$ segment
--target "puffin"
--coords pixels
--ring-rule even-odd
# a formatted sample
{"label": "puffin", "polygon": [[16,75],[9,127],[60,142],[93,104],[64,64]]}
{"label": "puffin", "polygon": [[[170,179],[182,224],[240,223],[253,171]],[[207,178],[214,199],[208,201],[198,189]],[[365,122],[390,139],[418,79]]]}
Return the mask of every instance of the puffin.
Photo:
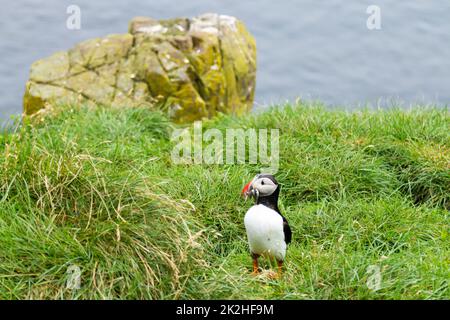
{"label": "puffin", "polygon": [[246,213],[244,219],[244,223],[251,255],[253,262],[253,275],[259,274],[258,259],[261,256],[267,257],[271,259],[275,258],[278,266],[277,278],[282,275],[282,267],[286,255],[287,245],[291,242],[292,236],[292,232],[287,220],[281,213],[278,207],[278,199],[280,191],[280,186],[272,174],[258,174],[249,182],[244,187],[241,194],[246,198],[251,197],[255,199],[255,204]]}

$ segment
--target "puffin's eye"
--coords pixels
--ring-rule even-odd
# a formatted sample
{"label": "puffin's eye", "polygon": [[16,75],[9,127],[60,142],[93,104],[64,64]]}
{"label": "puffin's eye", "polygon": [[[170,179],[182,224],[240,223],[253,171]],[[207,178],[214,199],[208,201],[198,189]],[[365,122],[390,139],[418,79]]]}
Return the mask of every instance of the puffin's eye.
{"label": "puffin's eye", "polygon": [[264,185],[265,183],[263,179],[261,182],[261,185]]}

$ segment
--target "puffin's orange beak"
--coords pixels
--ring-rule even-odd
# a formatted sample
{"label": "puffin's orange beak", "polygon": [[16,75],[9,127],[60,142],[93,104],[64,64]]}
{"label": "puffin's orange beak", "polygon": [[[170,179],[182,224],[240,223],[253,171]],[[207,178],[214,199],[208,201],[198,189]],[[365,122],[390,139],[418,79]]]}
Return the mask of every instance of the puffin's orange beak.
{"label": "puffin's orange beak", "polygon": [[252,179],[251,181],[247,183],[244,187],[241,192],[241,195],[245,197],[246,198],[247,198],[250,192],[249,190],[253,181]]}

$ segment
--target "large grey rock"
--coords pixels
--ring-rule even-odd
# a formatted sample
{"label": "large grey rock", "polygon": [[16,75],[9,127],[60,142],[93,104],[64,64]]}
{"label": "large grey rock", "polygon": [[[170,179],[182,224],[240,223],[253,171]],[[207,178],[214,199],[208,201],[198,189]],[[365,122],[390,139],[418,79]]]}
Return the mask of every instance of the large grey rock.
{"label": "large grey rock", "polygon": [[256,48],[254,39],[246,29],[242,22],[233,17],[214,14],[206,14],[190,19],[156,20],[144,17],[134,18],[129,25],[129,33],[113,35],[85,41],[66,52],[58,52],[51,56],[33,63],[24,98],[24,112],[31,115],[49,104],[61,102],[100,104],[118,108],[144,105],[150,108],[159,108],[165,110],[172,119],[178,122],[189,122],[206,117],[211,117],[219,112],[240,114],[249,110],[253,103],[256,72]]}

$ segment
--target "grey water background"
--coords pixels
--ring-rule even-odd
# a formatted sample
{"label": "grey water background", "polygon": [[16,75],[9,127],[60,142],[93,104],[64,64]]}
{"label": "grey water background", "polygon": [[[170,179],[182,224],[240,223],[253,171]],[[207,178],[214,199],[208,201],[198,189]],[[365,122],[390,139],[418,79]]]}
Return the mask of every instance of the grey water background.
{"label": "grey water background", "polygon": [[[33,61],[46,57],[59,50],[66,50],[80,41],[113,33],[123,33],[127,31],[128,21],[135,16],[148,16],[156,18],[189,17],[208,12],[214,12],[235,16],[242,20],[256,39],[258,51],[258,65],[255,109],[274,103],[301,98],[307,100],[319,100],[329,105],[352,108],[367,105],[387,107],[398,100],[406,107],[413,103],[446,105],[450,102],[450,1],[446,0],[340,0],[319,1],[315,0],[282,1],[264,0],[186,0],[180,1],[158,0],[130,0],[126,1],[88,0],[49,0],[43,1],[17,0],[1,2],[0,13],[0,119],[7,119],[10,115],[21,113],[24,86],[29,74],[29,68]],[[81,30],[66,29],[67,7],[72,4],[78,5],[81,10]],[[365,11],[369,5],[378,5],[381,9],[381,30],[369,30],[366,25],[368,15]]]}

